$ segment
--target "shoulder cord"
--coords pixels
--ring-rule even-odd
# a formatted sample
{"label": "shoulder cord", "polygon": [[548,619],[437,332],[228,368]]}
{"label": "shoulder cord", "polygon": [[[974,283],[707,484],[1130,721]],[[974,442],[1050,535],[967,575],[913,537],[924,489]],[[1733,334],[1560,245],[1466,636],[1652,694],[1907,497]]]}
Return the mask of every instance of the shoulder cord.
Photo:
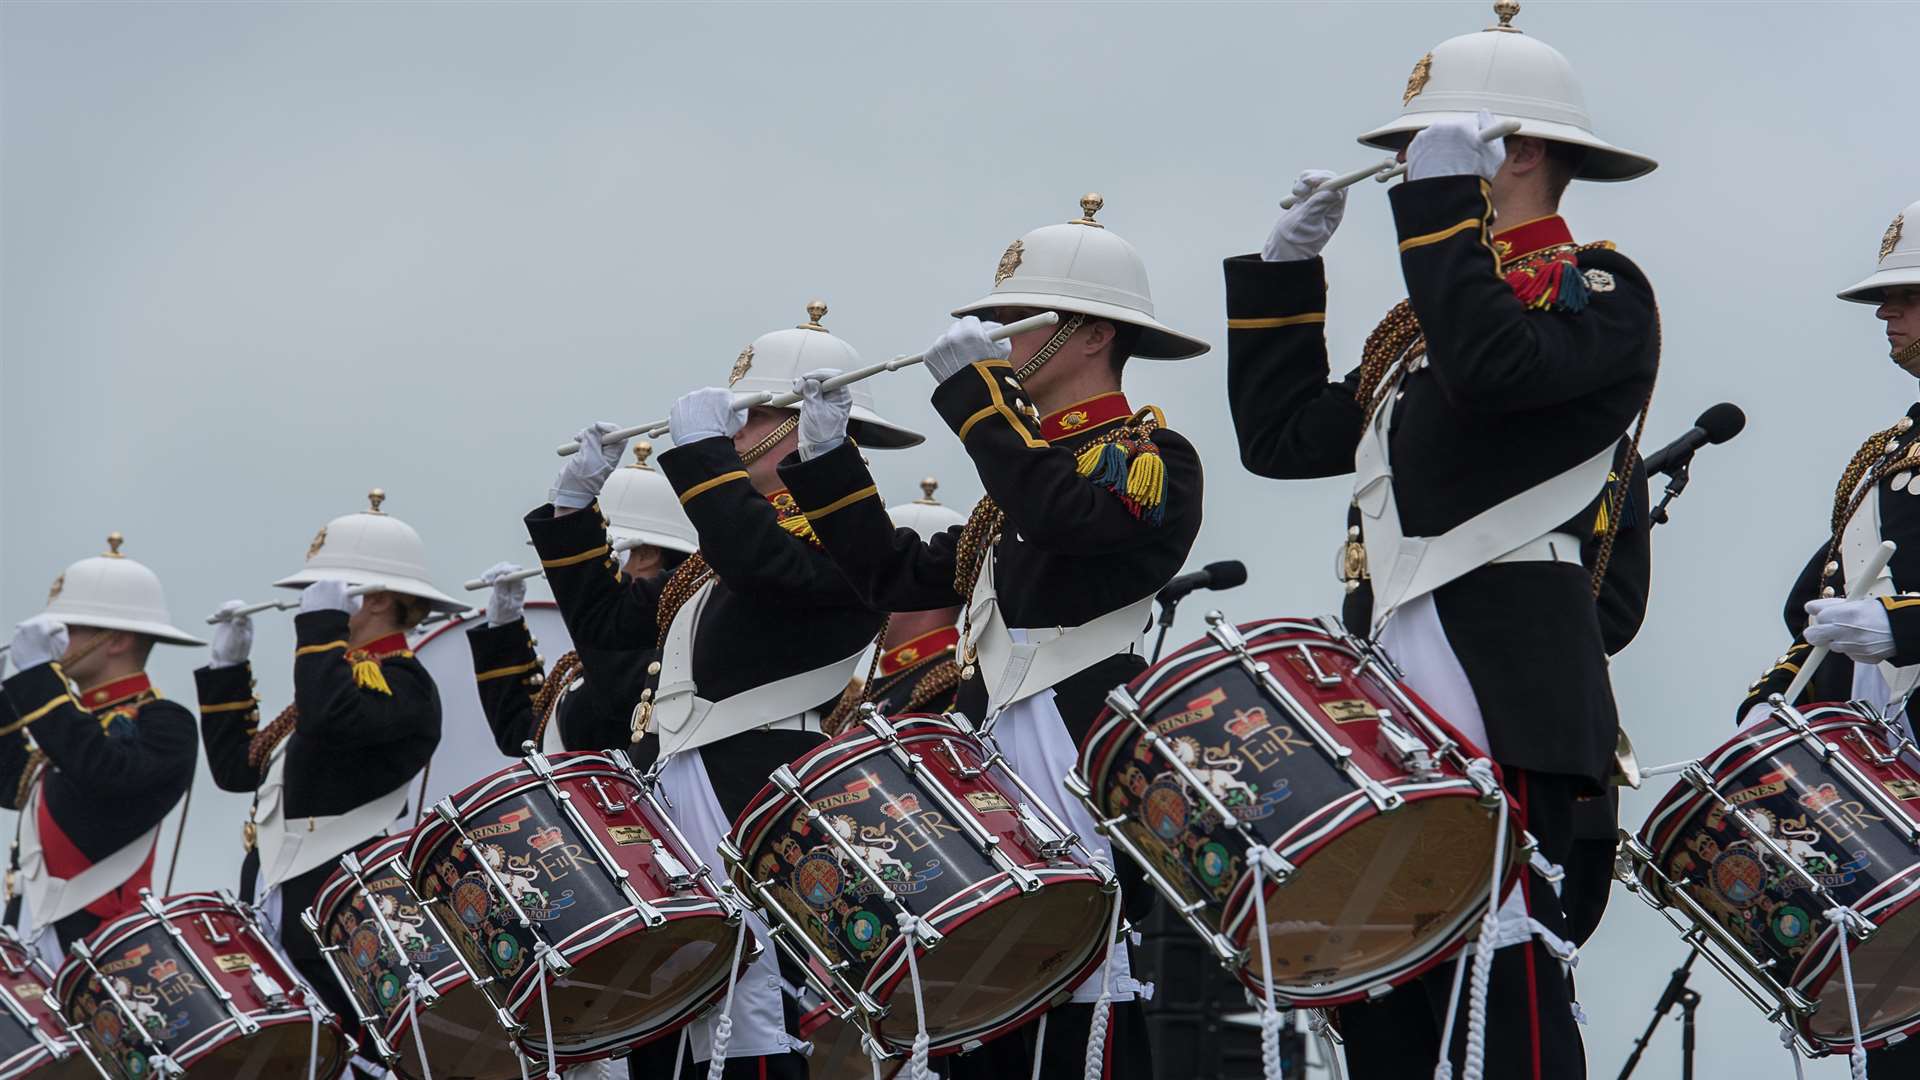
{"label": "shoulder cord", "polygon": [[1880,480],[1894,463],[1891,453],[1893,439],[1904,431],[1904,420],[1868,437],[1852,457],[1836,487],[1830,523],[1831,532],[1825,562],[1831,563],[1837,560],[1846,527],[1867,496],[1876,490]]}
{"label": "shoulder cord", "polygon": [[583,672],[584,666],[577,651],[569,650],[558,658],[544,677],[541,686],[532,699],[530,707],[534,720],[529,739],[538,747],[566,687]]}

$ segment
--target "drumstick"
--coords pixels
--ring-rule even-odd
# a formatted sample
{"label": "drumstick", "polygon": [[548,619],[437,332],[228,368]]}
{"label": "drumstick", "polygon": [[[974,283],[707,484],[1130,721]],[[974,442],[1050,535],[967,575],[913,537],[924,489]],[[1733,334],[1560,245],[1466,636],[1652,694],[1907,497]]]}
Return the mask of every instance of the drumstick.
{"label": "drumstick", "polygon": [[[1326,191],[1342,190],[1372,176],[1383,183],[1406,172],[1406,164],[1390,157],[1374,165],[1337,176],[1316,186],[1308,195]],[[1488,142],[1517,133],[1521,125],[1518,120],[1507,119],[1499,121],[1480,131],[1479,136],[1483,142]],[[1290,194],[1280,201],[1281,209],[1291,209],[1300,199]]]}
{"label": "drumstick", "polygon": [[[240,616],[249,616],[268,611],[284,611],[298,607],[300,599],[296,596],[291,598],[277,601],[265,602],[244,606],[231,612],[220,611],[208,616],[205,621],[209,624],[218,624]],[[347,592],[348,597],[362,596],[375,592],[383,591],[385,587],[373,585],[352,586]]]}
{"label": "drumstick", "polygon": [[[895,371],[925,362],[924,353],[896,358],[835,376],[822,382],[822,390],[835,390],[886,372]],[[1057,313],[1046,312],[1002,326],[988,334],[989,338],[997,342],[1026,331],[1055,325],[1061,320]],[[660,420],[647,424],[619,429],[601,436],[601,445],[612,445],[635,436],[652,438],[669,432],[669,420]],[[801,400],[801,395],[794,393],[775,395],[768,392],[737,395],[732,403],[736,409],[761,406],[782,407],[793,405]],[[556,447],[555,453],[560,456],[572,455],[579,450],[577,441]]]}
{"label": "drumstick", "polygon": [[[1887,566],[1896,549],[1896,543],[1884,540],[1860,573],[1856,575],[1847,596],[1848,600],[1862,600]],[[1825,646],[1817,646],[1811,651],[1781,699],[1790,706],[1805,689],[1817,669],[1831,651]]]}
{"label": "drumstick", "polygon": [[536,567],[528,569],[523,569],[504,575],[492,582],[477,578],[466,581],[463,587],[468,591],[474,591],[486,588],[495,583],[502,582],[522,581],[543,576],[545,571],[541,568]]}

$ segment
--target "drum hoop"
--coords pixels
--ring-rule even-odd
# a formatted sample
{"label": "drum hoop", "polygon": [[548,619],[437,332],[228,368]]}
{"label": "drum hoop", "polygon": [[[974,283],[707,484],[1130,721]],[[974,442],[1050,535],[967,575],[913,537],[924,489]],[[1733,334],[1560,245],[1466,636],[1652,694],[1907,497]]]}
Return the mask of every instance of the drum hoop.
{"label": "drum hoop", "polygon": [[[52,1051],[36,1041],[12,1056],[0,1062],[0,1080],[13,1080],[27,1075],[53,1059]],[[72,1044],[74,1040],[69,1037],[53,1039],[57,1044]]]}
{"label": "drum hoop", "polygon": [[[932,1048],[943,1049],[976,1040],[984,1042],[1020,1026],[1050,1007],[1049,1003],[1063,990],[1077,986],[1104,963],[1106,952],[1099,947],[1099,932],[1087,959],[1047,982],[1045,990],[1030,1001],[979,1026],[950,1034],[931,1043]],[[886,1004],[907,976],[902,938],[896,937],[876,962],[861,990],[876,1002]],[[994,906],[975,904],[957,920],[935,925],[942,932],[961,925]],[[1099,879],[1086,870],[1060,868],[1046,872],[1036,872],[1039,876],[1084,877],[1096,883]],[[879,1035],[876,1027],[872,1032],[875,1039],[888,1047],[899,1049],[912,1045],[912,1034],[903,1041],[888,1040]],[[1003,886],[1018,889],[1008,877]],[[1109,896],[1110,903],[1119,903],[1117,893]],[[881,963],[890,956],[891,960],[883,973]],[[1107,922],[1104,916],[1097,926],[1103,928]],[[997,887],[995,893],[1005,890]]]}
{"label": "drum hoop", "polygon": [[[524,764],[511,766],[477,782],[454,797],[454,816],[464,823],[475,814],[531,789],[545,789],[544,779]],[[612,760],[597,752],[573,751],[554,756],[553,779],[556,784],[573,779],[614,779],[633,787],[636,792],[644,792],[644,788],[634,785],[633,778],[613,764]],[[440,819],[437,814],[426,817],[409,834],[403,857],[410,876],[417,880],[423,872],[422,859],[458,835],[451,824]],[[575,771],[567,772],[567,765],[576,763]],[[584,759],[594,759],[590,766]]]}
{"label": "drum hoop", "polygon": [[[1858,914],[1879,926],[1877,915],[1904,910],[1920,900],[1920,860],[1916,862],[1867,893],[1851,908]],[[1817,988],[1825,985],[1840,968],[1837,946],[1837,928],[1827,923],[1796,966],[1788,985],[1812,998],[1816,996]],[[1920,1014],[1916,1014],[1909,1022],[1920,1023]]]}
{"label": "drum hoop", "polygon": [[[190,917],[202,913],[225,913],[242,922],[247,921],[238,909],[227,904],[216,892],[181,893],[164,899],[155,898],[154,903],[160,907],[163,918],[138,907],[98,928],[84,940],[95,955],[114,948],[133,934],[155,926],[164,921],[170,922],[175,915]],[[64,1000],[69,987],[68,980],[79,976],[87,968],[75,958],[69,958],[56,975],[52,989],[60,1000]]]}
{"label": "drum hoop", "polygon": [[[238,1021],[231,1015],[223,1013],[221,1020],[190,1035],[175,1048],[169,1050],[168,1057],[184,1067],[231,1042],[239,1033]],[[314,1015],[304,1009],[276,1012],[267,1009],[245,1010],[245,1015],[262,1029],[289,1023],[315,1020]],[[335,1024],[321,1023],[323,1029]]]}
{"label": "drum hoop", "polygon": [[[603,915],[550,945],[566,960],[572,961],[605,944],[644,933],[649,929],[639,914],[630,908],[621,908]],[[725,919],[727,911],[719,901],[703,897],[693,897],[679,903],[663,901],[654,905],[669,923],[692,918],[711,917]],[[507,1010],[517,1016],[523,1007],[537,1007],[539,967],[530,964],[520,972],[502,994]]]}
{"label": "drum hoop", "polygon": [[[342,895],[357,889],[353,876],[337,866],[317,891],[310,907],[322,925],[331,919],[340,903],[351,897]],[[365,854],[354,852],[361,862],[363,878],[371,878],[380,873],[383,867],[391,866],[401,868],[401,859],[409,839],[407,832],[381,838],[374,844],[369,845]],[[408,880],[407,885],[409,893],[419,899]],[[380,847],[395,845],[392,851],[381,852]]]}
{"label": "drum hoop", "polygon": [[[1769,721],[1766,725],[1729,740],[1696,762],[1712,778],[1714,790],[1726,795],[1722,787],[1732,774],[1748,768],[1759,759],[1771,756],[1783,746],[1801,741],[1801,734],[1775,721]],[[1636,835],[1663,866],[1679,829],[1710,797],[1708,792],[1696,790],[1684,778],[1675,782]],[[1869,722],[1844,706],[1825,706],[1801,711],[1814,735],[1843,729],[1852,730],[1869,728]],[[1909,821],[1920,828],[1920,819],[1909,813]],[[1847,779],[1836,774],[1835,780]]]}
{"label": "drum hoop", "polygon": [[[973,883],[920,916],[943,936],[999,905],[999,900],[1009,894],[1023,895],[1012,876],[1003,871]],[[905,937],[896,934],[875,959],[859,988],[875,1001],[884,1003],[895,989],[895,985],[908,974],[905,958]],[[1066,883],[1080,882],[1097,885],[1101,879],[1089,870],[1078,866],[1032,869],[1034,877]],[[940,942],[923,947],[917,955],[924,957],[938,951]],[[1095,926],[1095,937],[1099,936],[1100,926]]]}

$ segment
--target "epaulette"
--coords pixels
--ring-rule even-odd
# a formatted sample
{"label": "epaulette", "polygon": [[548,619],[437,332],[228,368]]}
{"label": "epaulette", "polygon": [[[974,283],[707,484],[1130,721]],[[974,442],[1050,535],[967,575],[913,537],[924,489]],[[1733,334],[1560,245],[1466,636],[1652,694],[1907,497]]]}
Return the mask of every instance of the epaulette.
{"label": "epaulette", "polygon": [[1164,415],[1158,407],[1149,405],[1136,412],[1129,420],[1095,439],[1077,453],[1076,464],[1078,473],[1117,496],[1133,516],[1149,524],[1158,525],[1164,518],[1165,466],[1150,435],[1165,424]]}
{"label": "epaulette", "polygon": [[1500,266],[1501,276],[1528,309],[1572,313],[1580,311],[1589,303],[1592,294],[1612,291],[1617,286],[1610,272],[1598,269],[1580,270],[1579,255],[1594,250],[1614,250],[1615,244],[1606,240],[1578,246],[1563,245],[1532,254]]}

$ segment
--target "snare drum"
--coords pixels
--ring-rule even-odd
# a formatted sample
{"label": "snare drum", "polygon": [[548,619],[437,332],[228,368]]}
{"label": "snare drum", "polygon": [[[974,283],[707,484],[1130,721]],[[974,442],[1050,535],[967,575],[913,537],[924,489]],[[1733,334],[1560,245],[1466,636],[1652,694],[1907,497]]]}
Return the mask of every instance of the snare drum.
{"label": "snare drum", "polygon": [[224,894],[194,893],[158,899],[143,891],[140,908],[111,922],[73,945],[56,981],[56,993],[70,1022],[109,1076],[119,1080],[145,1080],[156,1073],[217,1080],[276,1080],[308,1074],[310,1052],[317,1053],[317,1076],[331,1078],[342,1072],[354,1045],[311,987],[305,984],[261,928],[250,910]]}
{"label": "snare drum", "polygon": [[80,1080],[102,1075],[87,1049],[73,1034],[52,991],[54,976],[32,948],[21,942],[11,929],[0,925],[0,1007],[6,1014],[0,1021],[0,1080],[14,1080],[32,1073],[38,1080]]}
{"label": "snare drum", "polygon": [[1688,767],[1636,836],[1623,838],[1621,877],[1694,941],[1711,947],[1705,954],[1763,1009],[1789,1012],[1809,1052],[1845,1051],[1853,1044],[1838,930],[1826,913],[1843,905],[1861,917],[1849,955],[1864,1042],[1871,1048],[1920,1029],[1920,792],[1920,756],[1900,733],[1855,705],[1827,704],[1777,711]]}
{"label": "snare drum", "polygon": [[[1251,860],[1261,860],[1269,947],[1276,995],[1297,1005],[1326,1006],[1361,1000],[1411,980],[1449,955],[1490,903],[1501,793],[1490,769],[1467,771],[1477,752],[1405,686],[1382,652],[1330,620],[1275,619],[1236,627],[1212,614],[1209,635],[1166,658],[1109,696],[1070,782],[1111,837],[1249,989],[1263,989]],[[1502,878],[1509,883],[1526,859],[1517,833],[1509,838]]]}
{"label": "snare drum", "polygon": [[[415,830],[403,856],[415,890],[470,966],[497,979],[496,999],[524,1030],[520,1042],[534,1055],[567,1065],[602,1058],[675,1032],[724,994],[739,925],[740,909],[722,895],[623,752],[535,753],[435,805],[429,818]],[[547,1022],[551,1021],[553,1047],[544,1045]]]}
{"label": "snare drum", "polygon": [[918,1030],[900,915],[916,916],[932,929],[914,949],[932,1052],[953,1051],[1008,1030],[1055,1003],[1099,965],[1118,893],[1111,871],[1092,866],[1062,827],[1006,768],[958,718],[907,716],[888,720],[871,714],[779,771],[742,813],[721,853],[735,882],[755,900],[780,946],[802,967],[836,1013],[862,1026],[887,1054],[910,1052]]}
{"label": "snare drum", "polygon": [[[485,992],[491,975],[477,977],[466,956],[454,949],[413,891],[400,858],[411,836],[403,834],[380,839],[347,857],[316,893],[312,911],[303,915],[337,981],[347,991],[378,1054],[401,1078],[424,1074],[418,1063],[423,1051],[433,1074],[480,1080],[509,1080],[522,1074],[509,1022]],[[424,982],[410,995],[414,973]],[[418,1019],[418,1045],[412,1027]]]}

